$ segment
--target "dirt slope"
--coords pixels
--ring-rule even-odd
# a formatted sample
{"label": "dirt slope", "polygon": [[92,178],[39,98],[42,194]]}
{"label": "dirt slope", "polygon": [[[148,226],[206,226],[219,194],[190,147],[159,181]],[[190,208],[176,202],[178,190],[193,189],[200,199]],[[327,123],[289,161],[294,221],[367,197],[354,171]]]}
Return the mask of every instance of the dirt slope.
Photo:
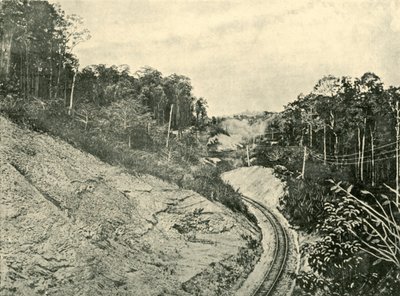
{"label": "dirt slope", "polygon": [[229,184],[235,189],[239,190],[244,195],[250,197],[266,205],[271,209],[275,210],[279,204],[279,198],[284,195],[284,184],[279,179],[274,176],[272,168],[268,168],[257,166],[250,167],[242,167],[225,173],[221,176],[223,180]]}
{"label": "dirt slope", "polygon": [[[259,240],[257,232],[247,220],[237,216],[222,206],[211,202],[194,192],[180,189],[151,176],[132,176],[120,168],[104,164],[94,157],[78,150],[60,140],[21,129],[0,116],[0,227],[1,231],[0,252],[0,295],[190,295],[232,295],[232,290],[240,286],[247,271],[237,263],[250,238]],[[235,284],[225,284],[221,289],[221,266],[227,266],[226,275],[232,277],[232,270],[236,271],[238,277]]]}

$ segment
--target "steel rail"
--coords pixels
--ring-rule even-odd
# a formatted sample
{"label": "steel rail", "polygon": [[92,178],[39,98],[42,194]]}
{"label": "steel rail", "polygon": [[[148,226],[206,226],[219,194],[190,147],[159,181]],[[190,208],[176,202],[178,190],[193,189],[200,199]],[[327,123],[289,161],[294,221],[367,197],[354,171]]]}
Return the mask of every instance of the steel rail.
{"label": "steel rail", "polygon": [[260,285],[250,296],[260,296],[258,295],[268,296],[272,295],[282,275],[285,268],[288,256],[289,246],[289,241],[287,233],[275,215],[267,208],[262,204],[248,197],[242,196],[243,199],[258,209],[267,219],[270,223],[273,228],[274,232],[275,240],[275,247],[273,255],[273,259],[270,267],[266,272]]}

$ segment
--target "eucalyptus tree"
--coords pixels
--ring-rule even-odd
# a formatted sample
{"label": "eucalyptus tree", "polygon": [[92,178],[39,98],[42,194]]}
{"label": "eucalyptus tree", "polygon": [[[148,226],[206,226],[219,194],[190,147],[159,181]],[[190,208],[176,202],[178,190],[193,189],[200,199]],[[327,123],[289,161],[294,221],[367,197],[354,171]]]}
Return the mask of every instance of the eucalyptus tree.
{"label": "eucalyptus tree", "polygon": [[324,159],[326,162],[327,146],[327,126],[332,133],[334,138],[333,152],[336,158],[338,154],[339,144],[339,137],[340,129],[342,124],[341,117],[341,106],[342,100],[339,94],[342,90],[342,86],[340,78],[330,75],[324,77],[318,81],[314,88],[313,93],[316,97],[316,108],[320,118],[323,122],[323,131]]}
{"label": "eucalyptus tree", "polygon": [[1,52],[0,59],[0,79],[5,79],[9,78],[12,61],[11,60],[13,44],[20,32],[24,30],[24,24],[26,24],[23,12],[24,10],[24,4],[19,1],[13,0],[8,1],[4,1],[0,2],[0,48]]}
{"label": "eucalyptus tree", "polygon": [[178,135],[180,135],[183,129],[187,127],[191,124],[193,113],[193,97],[191,93],[192,89],[191,83],[189,78],[182,75],[172,74],[164,79],[164,90],[169,102],[171,110],[172,118],[172,127],[178,130]]}
{"label": "eucalyptus tree", "polygon": [[125,138],[127,142],[128,147],[131,148],[132,146],[132,133],[134,129],[151,119],[150,118],[150,114],[146,112],[147,110],[140,101],[131,97],[122,99],[112,102],[109,106],[104,108],[104,112],[106,116],[109,129],[109,131],[118,135]]}
{"label": "eucalyptus tree", "polygon": [[42,100],[52,99],[60,95],[61,84],[64,79],[64,99],[66,100],[68,88],[67,81],[71,79],[77,60],[72,54],[72,49],[88,35],[85,29],[78,32],[72,29],[74,21],[70,20],[58,5],[51,4],[46,1],[26,1],[6,0],[1,3],[0,18],[0,40],[2,52],[0,59],[0,77],[18,81],[22,92],[26,99],[31,97]]}
{"label": "eucalyptus tree", "polygon": [[207,109],[208,105],[207,101],[203,98],[200,98],[195,101],[194,108],[196,119],[196,123],[197,127],[198,127],[204,124],[204,121],[207,116]]}
{"label": "eucalyptus tree", "polygon": [[[91,35],[87,29],[83,27],[83,19],[79,16],[74,14],[67,16],[67,27],[68,29],[66,35],[66,41],[68,45],[67,52],[73,56],[73,51],[76,46],[81,43],[90,39]],[[73,71],[73,76],[71,84],[70,102],[69,103],[68,114],[71,115],[73,110],[74,96],[76,77],[78,73],[79,63],[77,59],[75,59],[75,62],[71,64]]]}
{"label": "eucalyptus tree", "polygon": [[360,178],[362,182],[364,179],[364,169],[365,143],[369,130],[371,157],[371,169],[372,175],[371,177],[373,186],[375,183],[375,159],[374,150],[375,134],[378,121],[385,103],[383,99],[383,84],[380,79],[376,74],[367,72],[363,75],[359,81],[359,92],[355,99],[357,106],[360,110],[363,123],[363,128],[362,145],[360,161]]}
{"label": "eucalyptus tree", "polygon": [[392,112],[391,117],[395,119],[395,127],[396,137],[395,135],[396,143],[396,155],[395,159],[396,163],[396,172],[395,176],[396,188],[397,195],[396,193],[396,204],[398,208],[399,206],[399,195],[400,191],[399,184],[399,152],[400,130],[400,87],[390,87],[385,93]]}
{"label": "eucalyptus tree", "polygon": [[153,115],[154,119],[160,124],[164,124],[166,121],[166,116],[168,113],[168,102],[167,97],[164,90],[162,73],[154,68],[148,67],[142,67],[136,74],[138,81],[139,95],[148,108]]}

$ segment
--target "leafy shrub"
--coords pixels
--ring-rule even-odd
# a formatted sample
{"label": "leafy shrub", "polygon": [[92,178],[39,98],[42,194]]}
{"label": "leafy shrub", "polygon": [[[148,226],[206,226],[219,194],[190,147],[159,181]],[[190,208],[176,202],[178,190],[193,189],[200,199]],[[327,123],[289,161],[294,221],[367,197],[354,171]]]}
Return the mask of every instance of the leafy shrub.
{"label": "leafy shrub", "polygon": [[324,208],[324,204],[329,198],[329,189],[325,186],[313,182],[308,180],[289,178],[287,181],[288,189],[287,194],[281,200],[281,205],[285,214],[291,223],[298,226],[302,229],[309,231],[314,230],[318,222],[323,218]]}
{"label": "leafy shrub", "polygon": [[23,100],[20,94],[19,87],[18,83],[10,80],[6,80],[4,81],[0,81],[0,113],[6,115],[16,121],[21,122],[24,112]]}
{"label": "leafy shrub", "polygon": [[273,146],[269,147],[267,146],[261,145],[256,148],[255,155],[257,159],[257,164],[269,167],[272,167],[276,165],[283,165],[289,170],[293,172],[300,172],[302,168],[303,156],[303,148],[296,146],[290,146],[286,147],[278,146]]}
{"label": "leafy shrub", "polygon": [[395,295],[397,290],[391,287],[400,285],[400,276],[393,276],[400,268],[398,251],[400,247],[399,227],[396,220],[395,215],[398,211],[397,206],[390,196],[384,196],[380,199],[369,200],[365,199],[365,195],[374,195],[366,190],[354,190],[352,185],[345,188],[340,181],[330,189],[335,192],[330,201],[324,204],[324,220],[316,226],[321,239],[307,249],[308,262],[313,272],[299,274],[298,284],[306,293],[314,293],[318,290],[323,290],[323,295]]}

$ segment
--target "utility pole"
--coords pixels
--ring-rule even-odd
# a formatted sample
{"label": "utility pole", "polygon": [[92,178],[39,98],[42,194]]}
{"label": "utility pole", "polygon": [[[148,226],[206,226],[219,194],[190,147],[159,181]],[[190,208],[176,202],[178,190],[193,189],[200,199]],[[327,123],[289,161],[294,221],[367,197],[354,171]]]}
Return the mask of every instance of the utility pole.
{"label": "utility pole", "polygon": [[170,114],[168,127],[168,131],[166,143],[166,148],[168,148],[169,144],[170,131],[171,127],[172,116],[173,108],[173,104],[171,104]]}

